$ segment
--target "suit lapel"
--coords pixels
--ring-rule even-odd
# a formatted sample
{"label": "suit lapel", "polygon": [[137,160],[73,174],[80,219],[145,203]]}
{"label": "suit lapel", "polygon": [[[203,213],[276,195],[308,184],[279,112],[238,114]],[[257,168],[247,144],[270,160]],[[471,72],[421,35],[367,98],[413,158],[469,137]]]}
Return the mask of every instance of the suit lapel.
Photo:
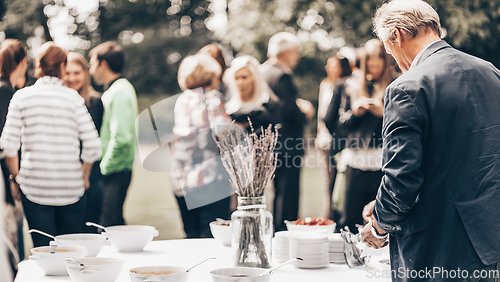
{"label": "suit lapel", "polygon": [[445,48],[452,48],[450,45],[443,40],[442,40],[434,43],[425,50],[417,61],[415,62],[413,67],[415,67],[419,64],[438,51]]}

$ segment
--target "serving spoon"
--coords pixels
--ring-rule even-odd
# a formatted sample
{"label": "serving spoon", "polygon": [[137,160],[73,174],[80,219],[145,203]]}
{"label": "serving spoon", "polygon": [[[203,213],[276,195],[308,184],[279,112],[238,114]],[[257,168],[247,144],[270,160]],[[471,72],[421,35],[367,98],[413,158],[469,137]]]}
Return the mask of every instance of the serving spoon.
{"label": "serving spoon", "polygon": [[31,229],[27,231],[31,234],[33,232],[38,233],[45,236],[55,240],[55,236],[49,234],[45,232],[35,229]]}
{"label": "serving spoon", "polygon": [[86,226],[92,226],[105,230],[107,233],[107,228],[101,225],[91,222],[86,222]]}
{"label": "serving spoon", "polygon": [[35,229],[31,229],[27,231],[31,234],[33,232],[38,233],[42,235],[50,238],[54,240],[49,242],[50,248],[50,254],[55,254],[57,248],[57,244],[55,241],[56,237],[45,232]]}
{"label": "serving spoon", "polygon": [[81,262],[74,258],[70,257],[66,258],[67,263],[69,261],[73,261],[79,264],[80,267],[84,267],[85,265]]}
{"label": "serving spoon", "polygon": [[275,270],[283,266],[296,261],[303,261],[303,259],[298,257],[298,258],[291,259],[287,261],[286,261],[279,265],[275,267],[265,271],[257,276],[263,276],[271,273]]}
{"label": "serving spoon", "polygon": [[204,260],[189,268],[184,272],[188,272],[194,268],[207,261],[213,259],[217,259],[215,258],[211,257],[213,258],[208,258]]}

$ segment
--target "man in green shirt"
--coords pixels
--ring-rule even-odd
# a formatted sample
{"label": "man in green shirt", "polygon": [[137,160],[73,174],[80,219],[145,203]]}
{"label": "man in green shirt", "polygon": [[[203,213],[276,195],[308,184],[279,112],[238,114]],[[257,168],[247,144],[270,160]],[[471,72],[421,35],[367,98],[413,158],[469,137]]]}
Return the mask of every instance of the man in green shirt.
{"label": "man in green shirt", "polygon": [[90,73],[96,83],[104,85],[105,91],[102,96],[104,111],[103,120],[100,134],[102,145],[102,158],[100,166],[104,183],[103,206],[100,224],[106,226],[126,224],[123,217],[123,205],[131,179],[136,144],[135,121],[138,111],[137,99],[135,90],[128,80],[121,76],[125,60],[123,49],[114,42],[104,42],[90,51]]}

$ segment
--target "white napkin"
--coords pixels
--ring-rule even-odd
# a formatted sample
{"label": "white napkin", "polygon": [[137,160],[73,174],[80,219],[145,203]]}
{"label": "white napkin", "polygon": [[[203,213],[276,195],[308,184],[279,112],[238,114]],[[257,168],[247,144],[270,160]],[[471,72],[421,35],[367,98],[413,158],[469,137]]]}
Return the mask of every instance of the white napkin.
{"label": "white napkin", "polygon": [[389,247],[388,245],[384,247],[379,249],[375,249],[371,247],[369,247],[365,244],[363,242],[359,242],[356,246],[357,247],[361,250],[361,257],[372,256],[376,256],[389,255]]}

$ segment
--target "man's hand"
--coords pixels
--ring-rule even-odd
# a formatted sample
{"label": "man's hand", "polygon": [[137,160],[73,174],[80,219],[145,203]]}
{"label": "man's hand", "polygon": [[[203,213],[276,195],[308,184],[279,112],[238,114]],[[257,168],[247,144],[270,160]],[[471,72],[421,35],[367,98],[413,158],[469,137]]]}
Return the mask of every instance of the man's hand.
{"label": "man's hand", "polygon": [[371,220],[361,231],[361,236],[362,242],[366,244],[366,245],[375,249],[378,249],[384,247],[388,244],[388,240],[386,239],[379,239],[377,238],[373,235],[371,230],[373,222]]}
{"label": "man's hand", "polygon": [[315,108],[314,107],[309,101],[302,99],[298,98],[297,100],[296,98],[296,103],[301,112],[302,112],[306,115],[306,119],[309,120],[311,120],[314,116],[316,112]]}
{"label": "man's hand", "polygon": [[374,221],[373,210],[375,204],[375,200],[373,200],[364,207],[362,214],[363,218],[366,222],[370,222],[370,220]]}

